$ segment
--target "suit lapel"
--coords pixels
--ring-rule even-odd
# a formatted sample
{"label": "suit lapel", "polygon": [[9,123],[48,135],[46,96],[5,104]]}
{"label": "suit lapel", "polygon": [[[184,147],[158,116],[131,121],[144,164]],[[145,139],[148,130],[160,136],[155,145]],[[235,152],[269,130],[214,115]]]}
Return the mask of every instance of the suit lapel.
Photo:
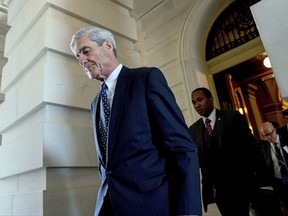
{"label": "suit lapel", "polygon": [[200,149],[201,149],[202,153],[204,151],[203,146],[204,146],[203,133],[203,128],[205,127],[203,121],[201,117],[196,123],[195,128],[195,134],[192,135],[196,138],[195,139],[196,144],[198,144]]}
{"label": "suit lapel", "polygon": [[130,84],[131,78],[129,75],[129,69],[123,66],[123,67],[118,77],[112,105],[111,110],[110,122],[109,126],[108,157],[108,161],[110,157],[113,147],[115,143],[115,140],[117,136],[117,132],[120,125],[120,118],[124,110],[124,105],[127,98],[127,95]]}
{"label": "suit lapel", "polygon": [[288,162],[288,146],[287,148],[288,144],[288,136],[284,135],[280,135],[279,138],[280,138],[280,142],[282,147],[284,158],[286,162],[287,164]]}
{"label": "suit lapel", "polygon": [[216,116],[214,128],[214,131],[216,135],[219,146],[221,148],[223,133],[224,122],[224,118],[223,114],[220,110],[216,109]]}

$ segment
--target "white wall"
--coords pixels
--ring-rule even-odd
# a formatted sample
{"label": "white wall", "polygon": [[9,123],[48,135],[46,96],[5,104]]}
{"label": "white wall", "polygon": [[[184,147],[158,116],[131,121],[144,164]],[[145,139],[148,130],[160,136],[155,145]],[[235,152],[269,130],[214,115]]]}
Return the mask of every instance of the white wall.
{"label": "white wall", "polygon": [[287,52],[288,30],[288,24],[287,20],[288,16],[287,12],[288,4],[288,0],[277,0],[276,2],[272,0],[262,0],[251,7],[251,10],[261,37],[263,44],[271,62],[273,72],[282,96],[284,99],[288,100],[288,87],[287,82],[288,78],[287,59]]}

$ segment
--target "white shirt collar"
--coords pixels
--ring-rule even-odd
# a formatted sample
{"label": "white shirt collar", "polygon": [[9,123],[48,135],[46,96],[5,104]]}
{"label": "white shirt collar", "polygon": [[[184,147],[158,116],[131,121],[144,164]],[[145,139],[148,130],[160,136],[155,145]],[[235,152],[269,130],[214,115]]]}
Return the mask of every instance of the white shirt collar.
{"label": "white shirt collar", "polygon": [[205,125],[205,123],[206,118],[208,118],[212,121],[210,123],[212,127],[212,130],[214,126],[216,121],[216,110],[215,107],[208,117],[201,116],[204,123]]}
{"label": "white shirt collar", "polygon": [[[281,145],[280,144],[280,139],[278,134],[276,135],[277,139],[276,137],[276,144],[278,148],[279,146],[279,149]],[[270,143],[271,144],[274,148],[274,143]]]}
{"label": "white shirt collar", "polygon": [[122,64],[119,64],[116,68],[110,75],[105,82],[109,90],[112,90],[114,92],[113,86],[115,89],[116,82],[120,72],[123,66]]}
{"label": "white shirt collar", "polygon": [[110,104],[110,109],[112,106],[112,105],[114,97],[116,85],[118,77],[123,66],[122,64],[119,64],[116,68],[105,81],[106,86],[107,84],[108,90],[108,96]]}

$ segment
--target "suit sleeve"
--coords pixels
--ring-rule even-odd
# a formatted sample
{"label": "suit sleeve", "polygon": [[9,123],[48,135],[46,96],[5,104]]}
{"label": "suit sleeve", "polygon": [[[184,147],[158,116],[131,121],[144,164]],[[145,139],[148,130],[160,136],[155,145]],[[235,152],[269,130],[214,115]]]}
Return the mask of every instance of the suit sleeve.
{"label": "suit sleeve", "polygon": [[153,132],[160,134],[157,136],[159,148],[165,149],[166,154],[169,161],[169,174],[172,176],[174,188],[173,188],[175,200],[177,204],[177,214],[183,214],[202,215],[200,192],[200,183],[198,157],[197,149],[195,144],[191,138],[188,129],[181,111],[177,104],[174,96],[167,84],[167,82],[160,70],[154,68],[149,74],[146,81],[147,91],[146,92],[150,116],[153,120]]}

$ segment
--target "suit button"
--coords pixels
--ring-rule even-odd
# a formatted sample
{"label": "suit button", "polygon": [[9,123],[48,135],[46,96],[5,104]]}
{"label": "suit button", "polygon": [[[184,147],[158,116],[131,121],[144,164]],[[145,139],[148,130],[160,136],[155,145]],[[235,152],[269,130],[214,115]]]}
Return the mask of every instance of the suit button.
{"label": "suit button", "polygon": [[111,173],[111,171],[110,170],[106,170],[106,175],[110,175]]}

